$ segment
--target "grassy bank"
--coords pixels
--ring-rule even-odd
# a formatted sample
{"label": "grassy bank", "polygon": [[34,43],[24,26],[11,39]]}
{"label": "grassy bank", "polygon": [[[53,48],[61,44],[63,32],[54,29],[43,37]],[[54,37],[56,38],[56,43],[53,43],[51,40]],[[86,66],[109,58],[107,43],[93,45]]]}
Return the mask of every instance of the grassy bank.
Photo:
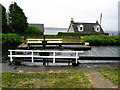
{"label": "grassy bank", "polygon": [[113,68],[111,69],[97,69],[97,71],[101,72],[103,76],[107,78],[113,82],[114,84],[118,85],[119,84],[120,86],[120,79],[119,81],[120,72],[118,68]]}
{"label": "grassy bank", "polygon": [[82,72],[54,72],[38,73],[14,73],[10,72],[8,73],[2,73],[2,87],[13,88],[92,88],[93,86],[89,80],[88,79],[86,75]]}

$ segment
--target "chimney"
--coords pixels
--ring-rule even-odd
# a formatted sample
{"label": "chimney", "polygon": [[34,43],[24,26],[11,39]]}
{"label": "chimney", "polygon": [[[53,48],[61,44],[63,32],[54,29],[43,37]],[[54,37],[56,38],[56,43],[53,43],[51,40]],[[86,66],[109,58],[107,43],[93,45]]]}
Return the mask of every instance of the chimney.
{"label": "chimney", "polygon": [[98,20],[96,20],[97,25],[98,24]]}
{"label": "chimney", "polygon": [[72,17],[71,20],[72,24],[74,21]]}
{"label": "chimney", "polygon": [[100,24],[101,26],[102,18],[102,14],[101,12],[100,19]]}

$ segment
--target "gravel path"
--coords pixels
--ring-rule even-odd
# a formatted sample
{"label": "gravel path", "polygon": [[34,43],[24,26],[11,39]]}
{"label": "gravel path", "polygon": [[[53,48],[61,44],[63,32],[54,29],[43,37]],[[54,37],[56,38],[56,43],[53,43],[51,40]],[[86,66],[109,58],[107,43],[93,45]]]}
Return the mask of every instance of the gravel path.
{"label": "gravel path", "polygon": [[92,69],[107,68],[114,68],[118,67],[118,64],[82,64],[77,67],[66,66],[60,67],[62,66],[52,66],[54,67],[50,66],[43,66],[33,67],[29,66],[15,65],[10,65],[7,63],[5,63],[1,64],[0,62],[0,67],[2,67],[2,72],[19,72],[21,70],[24,72],[38,72],[49,71],[53,70],[51,71],[57,71],[61,70],[66,71],[73,71],[71,72],[78,71],[83,71],[87,69],[89,70]]}
{"label": "gravel path", "polygon": [[91,81],[95,88],[117,88],[117,86],[112,83],[112,82],[101,75],[102,74],[98,72],[94,69],[88,69],[90,70],[87,69],[83,72],[85,72],[89,79]]}

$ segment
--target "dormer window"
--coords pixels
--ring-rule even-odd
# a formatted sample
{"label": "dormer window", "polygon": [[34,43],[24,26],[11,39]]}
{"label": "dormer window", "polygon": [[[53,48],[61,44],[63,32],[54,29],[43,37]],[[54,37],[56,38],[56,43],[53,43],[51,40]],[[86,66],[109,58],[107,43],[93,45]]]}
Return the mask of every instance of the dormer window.
{"label": "dormer window", "polygon": [[95,28],[96,33],[97,32],[100,32],[100,26],[98,24]]}
{"label": "dormer window", "polygon": [[83,31],[83,25],[79,25],[78,27],[78,31]]}

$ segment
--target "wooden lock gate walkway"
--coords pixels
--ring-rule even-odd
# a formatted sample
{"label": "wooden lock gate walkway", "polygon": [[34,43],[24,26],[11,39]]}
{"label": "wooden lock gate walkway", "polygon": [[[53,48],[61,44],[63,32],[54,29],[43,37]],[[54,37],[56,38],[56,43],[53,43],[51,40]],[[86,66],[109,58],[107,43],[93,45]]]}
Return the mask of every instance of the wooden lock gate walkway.
{"label": "wooden lock gate walkway", "polygon": [[88,42],[82,43],[68,43],[62,42],[62,39],[44,39],[46,40],[42,39],[27,39],[27,40],[26,44],[25,42],[19,45],[18,48],[21,49],[28,49],[37,48],[35,49],[40,48],[44,49],[42,50],[49,49],[69,49],[81,51],[82,50],[91,50],[91,47],[90,47]]}
{"label": "wooden lock gate walkway", "polygon": [[27,39],[28,48],[29,47],[32,45],[60,45],[58,46],[65,45],[86,45],[86,46],[90,44],[88,42],[82,43],[83,42],[79,43],[68,43],[62,42],[62,39],[44,39],[46,40],[42,39]]}

